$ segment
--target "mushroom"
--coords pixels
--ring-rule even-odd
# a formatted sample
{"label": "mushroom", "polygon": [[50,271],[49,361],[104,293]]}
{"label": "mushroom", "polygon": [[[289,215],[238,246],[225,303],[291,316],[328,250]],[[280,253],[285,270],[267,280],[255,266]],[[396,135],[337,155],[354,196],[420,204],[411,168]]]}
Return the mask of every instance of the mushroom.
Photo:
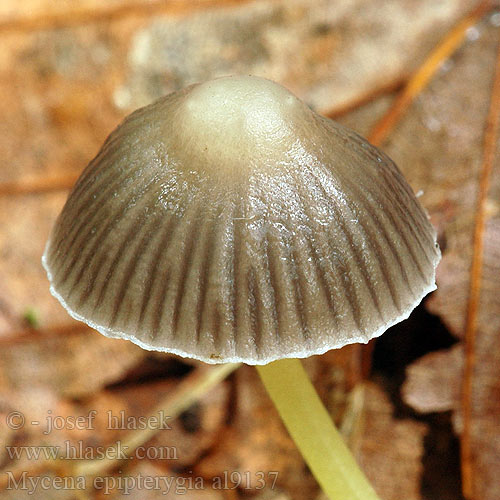
{"label": "mushroom", "polygon": [[[307,433],[308,422],[296,422],[297,430],[287,420],[301,406],[315,405],[307,419],[324,411],[297,360],[354,342],[367,342],[407,316],[426,294],[435,289],[435,269],[440,258],[435,233],[426,214],[393,161],[354,132],[319,115],[280,85],[254,76],[232,76],[192,85],[132,113],[110,136],[76,183],[51,233],[43,258],[53,293],[70,314],[109,337],[126,338],[146,349],[170,352],[212,363],[240,362],[259,366],[259,372],[293,437],[305,436],[306,460],[327,493],[351,498],[344,483],[333,492],[330,465],[343,445],[337,434],[335,440],[321,439],[335,432],[325,410],[317,437]],[[302,390],[312,398],[306,405],[286,398],[292,383],[292,393]],[[345,448],[343,454],[358,487],[364,480]],[[367,482],[359,498],[376,498]],[[351,482],[340,473],[338,481]]]}

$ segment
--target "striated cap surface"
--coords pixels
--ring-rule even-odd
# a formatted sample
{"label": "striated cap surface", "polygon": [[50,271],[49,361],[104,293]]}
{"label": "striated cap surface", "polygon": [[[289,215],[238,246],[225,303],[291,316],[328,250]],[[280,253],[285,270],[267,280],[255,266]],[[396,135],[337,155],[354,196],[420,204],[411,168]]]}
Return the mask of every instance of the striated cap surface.
{"label": "striated cap surface", "polygon": [[317,114],[282,87],[263,78],[227,77],[192,86],[167,96],[131,114],[109,137],[95,159],[89,164],[74,187],[54,227],[42,259],[54,293],[71,315],[108,336],[128,339],[147,349],[171,352],[212,363],[240,361],[250,364],[263,364],[282,357],[304,357],[355,342],[366,342],[407,316],[426,294],[435,288],[435,268],[440,258],[435,232],[412,191],[393,162],[357,134]]}

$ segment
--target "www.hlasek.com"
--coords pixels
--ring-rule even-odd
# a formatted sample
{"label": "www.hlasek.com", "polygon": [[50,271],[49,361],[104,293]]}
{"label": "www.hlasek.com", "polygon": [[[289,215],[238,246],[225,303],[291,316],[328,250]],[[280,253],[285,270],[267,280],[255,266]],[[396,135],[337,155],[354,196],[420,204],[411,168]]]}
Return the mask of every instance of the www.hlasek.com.
{"label": "www.hlasek.com", "polygon": [[101,476],[92,477],[80,476],[63,477],[51,476],[32,476],[26,471],[19,476],[15,476],[12,472],[7,471],[7,490],[25,491],[29,496],[41,491],[56,490],[85,490],[92,487],[105,495],[109,495],[118,492],[127,495],[135,491],[153,490],[164,495],[171,493],[178,495],[185,495],[188,491],[209,489],[218,490],[233,490],[237,488],[260,490],[265,488],[274,489],[279,472],[275,471],[266,472],[258,471],[254,472],[224,471],[222,475],[209,480],[199,476],[151,476],[140,474],[135,475]]}
{"label": "www.hlasek.com", "polygon": [[19,460],[23,458],[30,460],[63,460],[120,460],[133,459],[166,460],[179,460],[176,446],[151,446],[147,447],[141,446],[136,449],[129,457],[128,451],[129,447],[118,441],[112,446],[99,446],[93,447],[84,445],[82,441],[74,442],[67,440],[60,446],[5,446],[8,457],[12,460]]}

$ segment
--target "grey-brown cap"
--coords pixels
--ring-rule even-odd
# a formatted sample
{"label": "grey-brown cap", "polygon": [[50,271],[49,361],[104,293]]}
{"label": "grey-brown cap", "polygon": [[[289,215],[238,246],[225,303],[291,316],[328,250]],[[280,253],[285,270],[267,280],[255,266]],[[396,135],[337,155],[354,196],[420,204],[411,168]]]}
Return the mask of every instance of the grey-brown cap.
{"label": "grey-brown cap", "polygon": [[131,114],[109,137],[95,159],[89,164],[74,187],[54,227],[43,258],[51,284],[51,290],[73,317],[83,321],[107,336],[128,339],[147,349],[171,352],[213,363],[241,361],[260,365],[282,357],[304,357],[355,342],[366,342],[406,317],[428,292],[435,288],[435,268],[440,258],[434,229],[399,170],[389,158],[352,131],[315,113],[281,86],[262,78],[237,76],[221,78],[175,92]]}

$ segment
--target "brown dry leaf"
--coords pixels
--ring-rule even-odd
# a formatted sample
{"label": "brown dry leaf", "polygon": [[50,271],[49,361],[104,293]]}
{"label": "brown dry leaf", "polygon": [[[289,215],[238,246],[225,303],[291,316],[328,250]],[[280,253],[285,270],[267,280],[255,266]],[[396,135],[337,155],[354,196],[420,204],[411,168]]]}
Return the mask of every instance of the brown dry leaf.
{"label": "brown dry leaf", "polygon": [[[471,0],[447,0],[437,5],[430,0],[407,6],[396,0],[379,5],[351,0],[333,8],[329,1],[311,2],[304,0],[285,1],[267,0],[234,7],[203,9],[198,5],[190,15],[158,14],[153,21],[136,15],[67,28],[32,32],[2,31],[0,14],[0,35],[3,49],[0,57],[0,98],[10,103],[0,124],[4,164],[0,181],[57,173],[61,175],[81,170],[123,114],[114,107],[130,110],[170,90],[221,74],[242,72],[258,74],[284,83],[317,108],[325,110],[345,106],[377,88],[392,85],[412,70],[444,32],[475,3]],[[44,12],[47,3],[56,11],[78,19],[78,9],[89,10],[97,3],[93,0],[79,3],[30,2],[29,6],[14,0],[3,0],[4,20]]]}
{"label": "brown dry leaf", "polygon": [[141,5],[145,7],[149,4],[159,3],[155,0],[109,0],[103,4],[100,0],[84,0],[77,2],[70,0],[61,0],[57,2],[50,0],[26,0],[19,2],[5,0],[0,6],[0,18],[6,23],[11,23],[28,18],[43,17],[63,15],[70,13],[76,17],[82,12],[93,12],[97,14],[116,8],[133,5]]}
{"label": "brown dry leaf", "polygon": [[71,479],[62,480],[58,477],[52,474],[44,474],[32,475],[26,474],[16,481],[12,480],[8,485],[6,491],[0,492],[0,500],[32,500],[35,498],[38,500],[73,500],[77,499],[73,490],[80,490],[83,486],[85,482],[78,483]]}
{"label": "brown dry leaf", "polygon": [[[226,420],[228,389],[227,384],[221,384],[201,398],[195,408],[185,413],[179,419],[171,420],[167,414],[151,414],[152,408],[173,391],[176,383],[171,380],[166,382],[160,382],[104,391],[82,403],[73,403],[59,399],[50,391],[35,390],[2,394],[0,407],[5,409],[0,416],[5,418],[13,411],[22,412],[25,420],[25,426],[6,436],[5,446],[21,449],[19,445],[32,448],[32,453],[40,452],[39,458],[30,457],[21,451],[20,457],[10,457],[7,447],[1,450],[0,458],[4,463],[3,474],[9,476],[20,470],[17,481],[24,479],[22,473],[26,470],[25,479],[29,487],[29,477],[44,477],[49,475],[49,463],[41,468],[45,453],[40,447],[73,460],[95,456],[117,441],[121,441],[136,429],[146,425],[156,426],[163,425],[164,429],[158,431],[155,437],[141,446],[132,460],[121,465],[127,469],[123,474],[119,472],[113,480],[113,474],[105,471],[100,474],[103,478],[102,487],[112,489],[113,484],[123,491],[131,484],[144,489],[140,476],[144,476],[144,468],[154,468],[157,474],[168,478],[161,483],[170,494],[174,491],[180,492],[194,484],[177,476],[177,472],[188,468],[217,441],[218,432]],[[69,468],[73,462],[65,462],[59,459],[55,465]],[[81,419],[78,427],[73,429],[76,416]],[[14,479],[6,477],[8,485],[13,483]],[[92,478],[85,478],[86,484],[90,484]],[[49,479],[44,479],[45,483],[51,486]],[[219,498],[214,494],[205,498]]]}
{"label": "brown dry leaf", "polygon": [[420,487],[420,480],[423,469],[421,460],[423,453],[423,438],[426,433],[426,425],[409,419],[399,420],[393,417],[393,409],[388,397],[381,388],[374,384],[368,383],[365,388],[365,402],[363,420],[363,428],[357,449],[357,455],[361,466],[371,481],[380,497],[386,500],[421,500]]}
{"label": "brown dry leaf", "polygon": [[402,395],[405,403],[421,413],[441,412],[459,409],[462,370],[463,366],[463,350],[461,344],[449,349],[429,353],[410,365],[407,370],[407,377],[402,389]]}
{"label": "brown dry leaf", "polygon": [[49,293],[47,278],[41,263],[41,256],[50,227],[65,198],[65,194],[54,194],[49,196],[12,198],[0,198],[0,284],[0,302],[3,306],[0,311],[0,335],[4,337],[22,329],[23,325],[21,320],[24,313],[28,308],[35,308],[40,326],[44,327],[64,323],[69,324],[67,313]]}
{"label": "brown dry leaf", "polygon": [[24,393],[38,387],[49,390],[60,397],[80,397],[94,393],[106,385],[118,380],[130,368],[145,356],[145,352],[138,347],[128,342],[105,338],[88,328],[83,333],[55,336],[33,341],[19,342],[3,349],[0,359],[0,387]]}
{"label": "brown dry leaf", "polygon": [[0,397],[1,417],[3,422],[20,425],[17,430],[12,429],[0,451],[0,459],[2,463],[2,473],[0,477],[0,489],[5,489],[6,493],[0,493],[0,498],[40,498],[75,499],[73,489],[80,489],[85,480],[79,478],[62,480],[54,475],[54,467],[58,468],[64,463],[56,457],[72,453],[71,448],[78,449],[79,443],[84,447],[95,445],[92,427],[87,424],[81,429],[72,430],[68,422],[74,422],[75,416],[86,417],[77,404],[61,399],[49,389],[35,387],[30,390],[2,392]]}
{"label": "brown dry leaf", "polygon": [[[14,33],[0,34],[4,50],[0,58],[0,97],[10,105],[4,109],[1,125],[3,162],[0,177],[1,181],[36,178],[43,176],[77,174],[96,153],[106,136],[122,117],[122,113],[117,112],[110,98],[115,80],[119,76],[122,60],[119,46],[115,48],[109,33],[101,28],[91,27],[37,32],[29,34]],[[112,55],[118,59],[111,61]]]}
{"label": "brown dry leaf", "polygon": [[[117,380],[131,364],[144,355],[135,345],[132,351],[126,343],[122,343],[126,350],[120,349],[119,342],[109,348],[109,339],[93,334],[89,328],[87,333],[59,338],[51,338],[38,342],[20,342],[5,350],[0,360],[0,419],[8,425],[10,421],[19,426],[2,436],[5,446],[0,447],[0,460],[4,466],[2,478],[16,470],[27,471],[28,475],[40,474],[39,468],[45,456],[40,447],[51,447],[49,453],[57,453],[56,447],[60,447],[61,454],[65,456],[66,443],[76,448],[81,444],[85,447],[108,444],[109,434],[106,428],[100,430],[88,417],[91,411],[103,416],[113,409],[117,414],[123,405],[112,405],[109,396],[104,407],[81,405],[63,397],[84,397],[102,389],[105,384]],[[9,456],[8,446],[21,450],[20,446],[32,447],[35,454],[39,452],[39,456],[28,457],[23,451],[19,457]],[[75,418],[81,418],[81,425],[75,426]]]}
{"label": "brown dry leaf", "polygon": [[429,0],[415,4],[410,2],[388,1],[381,4],[370,2],[345,1],[334,6],[327,0],[312,2],[307,0],[277,1],[247,2],[240,7],[213,9],[192,14],[179,19],[166,16],[157,18],[136,33],[132,39],[128,58],[130,67],[125,84],[118,88],[115,97],[118,105],[126,109],[138,107],[165,93],[195,82],[233,73],[249,73],[270,78],[284,84],[317,109],[324,110],[345,106],[377,88],[392,84],[410,71],[453,22],[474,6],[475,2],[448,0],[437,5]]}
{"label": "brown dry leaf", "polygon": [[96,498],[104,500],[111,498],[115,500],[155,500],[159,498],[171,499],[200,500],[225,500],[224,492],[214,487],[211,481],[205,479],[200,476],[192,475],[181,476],[170,471],[168,472],[149,462],[143,462],[132,470],[126,469],[114,476],[101,476],[103,480],[97,480],[101,489]]}
{"label": "brown dry leaf", "polygon": [[[429,302],[430,309],[441,317],[450,330],[460,338],[463,334],[469,286],[479,169],[481,164],[483,135],[491,92],[496,48],[499,35],[494,16],[470,30],[468,43],[446,66],[439,76],[421,96],[393,135],[387,149],[400,166],[415,189],[424,191],[422,199],[438,226],[444,246],[444,258],[437,272],[438,290]],[[500,497],[500,484],[495,479],[500,472],[500,397],[500,346],[498,342],[500,327],[500,222],[500,177],[498,173],[498,153],[490,192],[488,220],[484,236],[484,262],[476,345],[476,363],[473,382],[474,389],[473,396],[472,436],[474,455],[474,472],[478,498],[492,500]],[[417,407],[426,405],[419,396],[427,391],[436,394],[441,389],[434,387],[418,387],[412,382],[412,392],[406,391],[406,400],[414,400]],[[441,384],[438,372],[425,378],[432,383]],[[451,386],[461,386],[460,380],[450,380]],[[457,357],[450,354],[446,359],[459,363]]]}
{"label": "brown dry leaf", "polygon": [[267,490],[262,493],[263,494],[259,494],[253,498],[256,500],[290,500],[291,497],[289,496],[285,493],[278,491],[275,490],[271,491]]}
{"label": "brown dry leaf", "polygon": [[[151,459],[157,461],[159,467],[168,470],[180,470],[191,466],[217,442],[219,434],[224,427],[227,414],[229,391],[228,384],[220,384],[201,398],[196,405],[176,419],[171,421],[166,414],[167,422],[170,428],[158,432],[152,440],[145,444],[145,448],[151,448]],[[113,409],[109,408],[99,417],[108,419],[108,410],[112,411],[112,421],[121,425],[122,417],[132,420],[147,417],[150,411],[175,388],[177,382],[170,380],[166,382],[159,382],[111,391],[111,397],[120,399],[120,403]],[[124,433],[120,431],[113,433],[112,440],[123,439]],[[102,422],[100,427],[109,428],[108,422]],[[94,402],[89,402],[88,408],[94,408]],[[105,393],[99,397],[107,397]],[[106,401],[102,406],[104,410]],[[164,453],[165,459],[160,453]],[[170,461],[169,456],[174,457]]]}

